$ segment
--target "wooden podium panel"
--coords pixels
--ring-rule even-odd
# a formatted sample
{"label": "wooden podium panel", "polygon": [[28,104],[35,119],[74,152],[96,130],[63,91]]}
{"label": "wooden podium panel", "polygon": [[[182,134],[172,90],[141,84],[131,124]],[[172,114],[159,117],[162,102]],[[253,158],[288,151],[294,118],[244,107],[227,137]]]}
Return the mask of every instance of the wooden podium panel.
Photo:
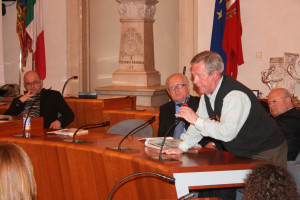
{"label": "wooden podium panel", "polygon": [[[11,117],[11,119],[7,121],[0,121],[0,136],[12,135],[23,134],[23,121],[22,117]],[[43,135],[44,126],[44,122],[42,117],[32,117],[31,120],[31,133],[37,135]]]}
{"label": "wooden podium panel", "polygon": [[[24,149],[31,159],[33,165],[35,178],[37,183],[38,197],[39,200],[48,199],[68,199],[72,200],[99,199],[107,199],[112,189],[118,181],[127,176],[142,172],[151,172],[176,178],[175,185],[168,182],[162,178],[151,175],[134,176],[123,181],[116,189],[113,196],[112,200],[125,199],[177,199],[185,194],[189,187],[195,189],[218,187],[243,186],[243,181],[236,182],[235,174],[241,171],[249,170],[258,164],[267,162],[236,157],[226,152],[204,148],[197,151],[190,152],[179,155],[167,155],[170,157],[179,161],[172,163],[165,163],[151,158],[158,156],[158,150],[147,147],[135,137],[130,136],[123,142],[122,147],[129,147],[137,151],[127,153],[108,149],[107,147],[116,147],[124,136],[109,134],[105,134],[89,130],[89,135],[83,135],[76,138],[89,142],[81,144],[64,142],[63,140],[70,137],[51,135],[47,135],[30,138],[26,138],[11,136],[6,136],[0,137],[0,142],[10,142],[18,144]],[[195,186],[195,181],[201,180],[205,182],[210,180],[204,178],[203,173],[215,173],[234,172],[232,181],[225,184],[216,182]],[[243,178],[240,174],[238,178]],[[184,177],[189,177],[185,181]]]}
{"label": "wooden podium panel", "polygon": [[133,102],[133,106],[135,109],[135,97],[132,97],[133,101],[129,98],[124,97],[124,98],[101,99],[87,99],[69,98],[65,98],[65,99],[67,103],[74,113],[75,117],[73,122],[72,123],[68,125],[68,127],[73,128],[78,128],[83,125],[91,124],[100,123],[107,120],[103,118],[103,111],[106,109],[121,109],[125,108],[130,109]]}

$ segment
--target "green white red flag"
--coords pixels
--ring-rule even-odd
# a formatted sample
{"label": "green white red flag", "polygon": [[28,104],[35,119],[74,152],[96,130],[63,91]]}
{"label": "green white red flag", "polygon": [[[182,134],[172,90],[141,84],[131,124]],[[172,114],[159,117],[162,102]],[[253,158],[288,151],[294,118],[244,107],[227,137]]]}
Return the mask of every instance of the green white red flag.
{"label": "green white red flag", "polygon": [[43,0],[27,0],[27,5],[26,14],[25,25],[26,31],[28,34],[32,41],[31,48],[33,52],[34,68],[39,74],[42,80],[44,80],[46,76],[46,70],[45,49],[44,35],[43,22],[42,1]]}

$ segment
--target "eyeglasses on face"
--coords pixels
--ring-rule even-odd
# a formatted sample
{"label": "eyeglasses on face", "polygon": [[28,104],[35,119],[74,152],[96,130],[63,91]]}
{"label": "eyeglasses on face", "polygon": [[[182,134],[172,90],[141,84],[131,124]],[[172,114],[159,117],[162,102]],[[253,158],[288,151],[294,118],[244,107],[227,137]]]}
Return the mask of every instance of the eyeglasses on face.
{"label": "eyeglasses on face", "polygon": [[174,91],[176,87],[178,89],[185,87],[187,84],[178,84],[176,85],[170,86],[168,89],[167,87],[168,91]]}
{"label": "eyeglasses on face", "polygon": [[282,97],[284,98],[280,98],[270,101],[268,101],[269,106],[271,104],[275,104],[281,100],[289,97]]}
{"label": "eyeglasses on face", "polygon": [[29,87],[33,85],[37,85],[40,84],[40,81],[34,81],[32,82],[26,82],[24,85],[27,87]]}

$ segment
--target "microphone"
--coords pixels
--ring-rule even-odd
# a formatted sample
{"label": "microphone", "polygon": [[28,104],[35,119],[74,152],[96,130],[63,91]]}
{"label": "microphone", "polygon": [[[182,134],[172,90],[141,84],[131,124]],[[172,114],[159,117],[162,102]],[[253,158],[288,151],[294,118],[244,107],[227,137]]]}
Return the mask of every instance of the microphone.
{"label": "microphone", "polygon": [[120,142],[118,146],[119,147],[113,147],[109,148],[112,149],[120,151],[124,150],[125,151],[132,151],[133,149],[125,147],[121,149],[121,145],[124,140],[129,136],[132,134],[133,136],[136,132],[134,134],[134,130],[135,131],[141,128],[141,127],[145,127],[146,125],[150,124],[154,121],[155,117],[156,116],[152,116],[149,120],[137,127],[132,130],[127,134],[124,137]]}
{"label": "microphone", "polygon": [[79,143],[87,143],[87,141],[79,140],[76,141],[75,138],[76,135],[79,130],[83,128],[90,129],[104,126],[108,126],[110,125],[110,121],[105,121],[105,122],[93,124],[89,124],[81,126],[74,132],[72,140],[62,140],[66,142]]}
{"label": "microphone", "polygon": [[120,183],[127,179],[132,177],[146,174],[155,175],[164,179],[168,181],[170,182],[168,183],[175,184],[175,178],[160,174],[151,172],[139,172],[141,173],[137,173],[129,175],[125,177],[118,182],[116,183],[111,192],[108,198],[108,200],[110,200],[111,199],[114,192],[114,191]]}
{"label": "microphone", "polygon": [[133,110],[133,102],[134,104],[133,99],[131,96],[127,96],[126,99],[130,98],[132,103],[131,106],[131,110]]}
{"label": "microphone", "polygon": [[187,194],[179,198],[178,200],[186,200],[194,197],[195,193],[192,192],[192,193]]}
{"label": "microphone", "polygon": [[64,85],[62,91],[62,96],[63,96],[66,85],[72,80],[74,79],[74,80],[78,79],[78,76],[73,76],[67,80]]}
{"label": "microphone", "polygon": [[[38,100],[40,99],[40,92],[39,95],[38,93],[36,97],[30,106],[28,110],[28,112],[24,121],[23,122],[23,137],[26,137],[25,128],[26,130],[26,123],[29,117],[31,111],[33,107],[33,106],[37,101]],[[25,110],[24,111],[25,113]]]}
{"label": "microphone", "polygon": [[186,66],[184,66],[183,71],[183,75],[185,75],[186,71]]}
{"label": "microphone", "polygon": [[[175,122],[169,129],[164,136],[161,146],[158,159],[160,161],[168,162],[175,161],[177,160],[168,157],[164,157],[164,161],[162,158],[162,151],[165,144],[165,141],[167,136],[170,132],[172,130],[179,124],[180,120],[181,119],[177,118],[176,117]],[[190,97],[187,97],[184,102],[183,105],[184,106],[188,106],[188,104]]]}

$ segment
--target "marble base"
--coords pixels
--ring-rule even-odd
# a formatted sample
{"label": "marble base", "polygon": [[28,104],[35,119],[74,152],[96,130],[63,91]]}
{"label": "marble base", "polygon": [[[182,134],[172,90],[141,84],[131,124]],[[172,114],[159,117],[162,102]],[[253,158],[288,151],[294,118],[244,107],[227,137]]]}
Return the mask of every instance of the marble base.
{"label": "marble base", "polygon": [[111,86],[101,87],[95,88],[95,92],[96,91],[98,96],[103,97],[110,97],[110,98],[123,96],[136,96],[136,106],[141,106],[158,107],[168,102],[169,101],[169,97],[165,89],[165,86],[159,85],[161,86],[150,86],[146,87],[138,86]]}
{"label": "marble base", "polygon": [[145,87],[150,86],[159,86],[160,84],[160,75],[158,71],[138,72],[134,72],[128,71],[130,72],[119,71],[115,71],[112,76],[112,85],[119,86],[119,85],[130,86],[141,86]]}

